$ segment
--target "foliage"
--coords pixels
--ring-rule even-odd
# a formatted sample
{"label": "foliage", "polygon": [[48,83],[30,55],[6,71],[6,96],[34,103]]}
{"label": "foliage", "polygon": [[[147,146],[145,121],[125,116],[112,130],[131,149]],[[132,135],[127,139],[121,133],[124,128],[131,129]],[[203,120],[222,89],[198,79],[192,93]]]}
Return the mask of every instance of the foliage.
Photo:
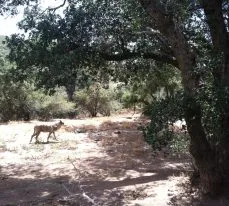
{"label": "foliage", "polygon": [[32,3],[38,3],[38,0],[28,0],[30,1],[24,0],[1,0],[0,9],[0,15],[6,14],[10,15],[14,15],[18,13],[18,9],[16,9],[20,6],[28,5],[27,6],[34,4]]}
{"label": "foliage", "polygon": [[23,84],[16,84],[11,82],[7,84],[1,85],[0,111],[0,120],[5,122],[11,120],[25,120],[27,121],[33,118],[37,118],[43,120],[47,120],[51,118],[60,118],[69,117],[71,113],[75,113],[75,107],[74,103],[68,102],[66,96],[62,90],[62,92],[58,91],[58,92],[51,96],[44,94],[44,91],[40,90],[35,90],[31,85],[27,83]]}
{"label": "foliage", "polygon": [[27,82],[21,83],[15,83],[10,80],[6,72],[0,76],[1,77],[0,92],[1,92],[0,99],[0,120],[5,122],[11,120],[29,120],[33,118],[38,118],[44,120],[55,117],[68,117],[70,113],[74,112],[76,110],[74,109],[75,105],[67,101],[66,94],[62,91],[57,91],[54,95],[50,96],[45,94],[43,90],[35,90],[32,84]]}
{"label": "foliage", "polygon": [[1,37],[0,52],[1,57],[0,72],[0,120],[5,122],[11,120],[28,120],[32,118],[48,119],[54,117],[68,117],[70,113],[74,113],[75,111],[74,107],[75,107],[74,103],[69,103],[66,99],[66,93],[62,90],[59,89],[54,95],[47,95],[43,89],[37,90],[36,91],[33,82],[33,78],[28,81],[15,82],[13,77],[14,73],[13,73],[15,65],[9,63],[6,57],[10,50],[1,42],[5,40],[5,37]]}
{"label": "foliage", "polygon": [[[131,41],[139,37],[132,30],[139,30],[140,26],[144,19],[137,17],[138,12],[135,12],[131,7],[141,11],[139,3],[119,1],[121,2],[110,1],[108,6],[107,1],[81,1],[71,2],[70,1],[62,16],[50,10],[43,11],[37,6],[25,8],[25,18],[19,23],[19,27],[28,33],[27,38],[23,35],[13,35],[7,39],[8,45],[11,49],[9,56],[10,60],[17,63],[17,67],[13,72],[17,80],[24,80],[28,78],[35,77],[35,82],[39,87],[44,86],[48,89],[55,88],[55,86],[65,86],[66,88],[74,86],[78,89],[90,85],[91,81],[97,81],[96,77],[99,71],[104,71],[99,74],[113,73],[109,69],[105,59],[109,57],[103,52],[110,53],[118,49],[122,52],[123,46],[127,47],[127,43],[121,43],[126,40]],[[129,15],[123,12],[120,5],[126,10],[130,11]],[[118,16],[118,19],[114,21]]]}
{"label": "foliage", "polygon": [[111,112],[113,112],[119,109],[120,109],[121,106],[117,100],[116,92],[114,86],[110,85],[109,88],[103,88],[102,84],[98,83],[94,83],[96,84],[92,85],[88,88],[76,92],[75,97],[75,101],[77,105],[79,110],[81,110],[89,112],[90,116],[95,117],[99,113],[106,116],[110,116]]}
{"label": "foliage", "polygon": [[29,107],[26,103],[26,89],[20,85],[16,85],[12,83],[7,83],[9,84],[1,85],[0,88],[1,86],[0,109],[0,120],[3,121],[7,121],[11,120],[20,119],[28,120],[30,119],[29,112]]}
{"label": "foliage", "polygon": [[228,88],[224,88],[220,87],[215,88],[213,80],[212,75],[209,74],[206,78],[205,83],[198,91],[197,101],[201,104],[202,119],[202,123],[207,132],[206,133],[209,143],[213,145],[217,145],[221,142],[220,137],[222,133],[221,116],[220,114],[224,111],[224,107],[226,106],[229,101],[229,93]]}
{"label": "foliage", "polygon": [[[129,108],[127,107],[137,106],[141,108],[145,111],[151,108],[151,103],[156,100],[161,98],[168,97],[173,97],[176,92],[182,88],[181,84],[180,73],[179,71],[175,69],[168,65],[158,65],[152,64],[142,61],[140,62],[136,62],[130,65],[124,67],[131,67],[135,72],[135,74],[132,74],[127,85],[124,87],[122,96],[121,100],[125,107]],[[131,73],[127,71],[123,71],[123,74]],[[122,77],[119,78],[121,82]],[[127,69],[121,67],[121,69]],[[146,73],[147,70],[150,73]]]}
{"label": "foliage", "polygon": [[9,50],[5,45],[6,41],[5,36],[0,35],[0,58],[4,58],[5,57],[9,54]]}
{"label": "foliage", "polygon": [[139,95],[129,90],[127,90],[123,93],[122,97],[122,101],[124,105],[125,108],[131,108],[133,105],[135,109],[137,103],[139,103],[140,97],[138,96]]}
{"label": "foliage", "polygon": [[56,90],[56,91],[53,95],[49,95],[45,94],[44,90],[36,90],[29,93],[27,93],[27,100],[31,108],[30,109],[33,113],[33,118],[37,118],[43,120],[47,120],[53,118],[68,118],[75,114],[76,116],[75,104],[67,100],[67,96],[65,90],[64,92],[63,88],[60,88]]}
{"label": "foliage", "polygon": [[169,143],[169,146],[174,153],[179,155],[182,154],[187,154],[189,153],[190,139],[189,135],[186,133],[182,131],[183,132],[180,132],[176,134],[175,133],[172,139]]}
{"label": "foliage", "polygon": [[[58,86],[65,86],[68,92],[69,87],[75,92],[75,87],[78,89],[87,86],[94,80],[99,67],[103,67],[107,66],[100,59],[96,58],[94,50],[91,45],[93,37],[89,28],[93,26],[91,20],[93,15],[92,10],[86,11],[80,7],[78,8],[71,6],[65,13],[65,18],[52,12],[44,13],[38,7],[34,7],[25,11],[25,19],[18,25],[26,31],[30,30],[29,39],[22,35],[13,35],[7,39],[8,45],[11,49],[9,56],[9,60],[16,62],[17,67],[13,72],[17,80],[24,80],[32,77],[33,76],[38,87],[44,87],[49,90]],[[75,31],[72,33],[72,27]],[[37,14],[37,18],[33,16]]]}
{"label": "foliage", "polygon": [[[15,84],[12,80],[11,76],[9,72],[10,68],[12,65],[7,61],[5,57],[8,52],[7,48],[1,43],[0,47],[1,51],[0,73],[0,121],[7,121],[17,119],[24,119],[28,120],[29,118],[28,110],[29,110],[25,100],[26,98],[26,89],[25,85],[20,84]],[[2,41],[6,38],[2,37],[1,39]]]}
{"label": "foliage", "polygon": [[180,93],[178,93],[173,97],[167,97],[164,99],[159,99],[155,101],[152,102],[148,108],[150,108],[145,113],[151,120],[150,124],[147,127],[143,128],[144,136],[147,142],[155,149],[160,149],[165,146],[170,142],[175,140],[177,134],[172,131],[171,127],[177,120],[181,120],[184,118],[183,101],[182,103],[183,95],[181,91]]}

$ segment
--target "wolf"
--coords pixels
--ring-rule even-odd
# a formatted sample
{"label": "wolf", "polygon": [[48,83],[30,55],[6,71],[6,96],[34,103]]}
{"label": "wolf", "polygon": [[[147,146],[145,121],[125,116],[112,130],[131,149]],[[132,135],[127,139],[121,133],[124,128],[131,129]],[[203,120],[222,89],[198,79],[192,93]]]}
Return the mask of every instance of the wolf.
{"label": "wolf", "polygon": [[31,137],[30,142],[31,143],[34,136],[35,136],[36,140],[36,144],[38,141],[38,137],[41,132],[49,132],[49,134],[47,138],[47,142],[49,142],[49,138],[52,133],[54,134],[54,139],[57,140],[56,136],[55,135],[55,131],[56,131],[61,128],[62,124],[63,126],[64,124],[65,123],[60,120],[58,123],[51,125],[38,125],[34,126],[34,132]]}

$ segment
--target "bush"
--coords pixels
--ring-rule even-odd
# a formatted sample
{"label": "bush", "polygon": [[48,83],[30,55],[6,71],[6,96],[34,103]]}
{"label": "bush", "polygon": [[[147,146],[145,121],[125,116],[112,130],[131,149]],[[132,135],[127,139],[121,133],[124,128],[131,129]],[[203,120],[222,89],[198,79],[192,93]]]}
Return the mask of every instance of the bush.
{"label": "bush", "polygon": [[33,113],[33,117],[42,120],[47,120],[51,118],[67,118],[72,114],[76,114],[75,104],[67,100],[67,96],[65,91],[61,88],[57,88],[57,91],[52,95],[47,95],[41,90],[34,91],[28,96],[28,100],[32,108]]}
{"label": "bush", "polygon": [[138,104],[140,103],[140,99],[139,95],[128,90],[127,90],[123,93],[122,97],[122,101],[125,108],[129,108],[134,107],[135,109],[137,102]]}
{"label": "bush", "polygon": [[173,144],[170,146],[177,150],[182,150],[182,147],[187,147],[180,141],[179,141],[181,137],[179,133],[176,133],[169,127],[178,120],[182,120],[184,116],[184,113],[182,104],[183,94],[179,93],[173,97],[166,97],[165,99],[161,99],[153,102],[149,107],[148,105],[146,109],[145,107],[145,115],[149,116],[151,120],[150,124],[147,127],[143,128],[143,131],[145,139],[154,149],[160,149],[169,144]]}
{"label": "bush", "polygon": [[27,101],[27,91],[29,90],[26,85],[20,84],[15,84],[11,82],[6,83],[8,84],[1,85],[0,110],[0,117],[1,121],[6,122],[10,120],[19,120],[17,119],[29,120],[30,118],[30,106]]}
{"label": "bush", "polygon": [[78,107],[78,110],[87,112],[91,115],[89,116],[95,117],[99,114],[101,114],[105,116],[110,116],[111,112],[118,111],[121,107],[121,105],[117,100],[115,89],[115,85],[110,85],[108,89],[103,88],[101,84],[100,83],[96,83],[96,84],[90,86],[89,88],[81,90],[75,93],[75,97],[74,98]]}
{"label": "bush", "polygon": [[68,117],[70,113],[75,113],[75,104],[67,101],[66,95],[62,89],[58,89],[54,95],[46,95],[43,90],[35,90],[32,84],[24,83],[15,83],[9,82],[1,85],[0,109],[0,120],[4,122],[11,120],[23,120],[27,121],[31,119],[36,118],[43,120],[46,120],[50,118],[61,118]]}

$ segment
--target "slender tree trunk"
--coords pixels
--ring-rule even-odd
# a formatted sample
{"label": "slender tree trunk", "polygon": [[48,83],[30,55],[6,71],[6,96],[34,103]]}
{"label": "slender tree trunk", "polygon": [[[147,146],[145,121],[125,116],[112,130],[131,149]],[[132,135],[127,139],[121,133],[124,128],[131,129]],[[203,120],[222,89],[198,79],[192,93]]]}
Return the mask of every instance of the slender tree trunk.
{"label": "slender tree trunk", "polygon": [[73,102],[73,98],[75,90],[75,83],[71,84],[69,84],[65,87],[68,98],[69,101],[72,102]]}
{"label": "slender tree trunk", "polygon": [[199,84],[199,78],[194,71],[196,64],[196,60],[195,55],[192,51],[187,42],[181,30],[177,24],[165,11],[163,7],[158,0],[140,0],[140,2],[151,18],[153,23],[152,27],[154,27],[160,31],[162,35],[163,35],[167,38],[170,45],[178,62],[181,71],[182,77],[182,81],[184,88],[186,97],[186,101],[184,106],[185,112],[185,118],[187,125],[187,127],[191,140],[190,152],[194,158],[199,171],[201,183],[202,188],[204,192],[214,194],[220,191],[223,180],[220,169],[216,153],[214,148],[212,148],[208,140],[201,122],[202,117],[201,114],[201,108],[196,99],[196,92],[198,88]]}

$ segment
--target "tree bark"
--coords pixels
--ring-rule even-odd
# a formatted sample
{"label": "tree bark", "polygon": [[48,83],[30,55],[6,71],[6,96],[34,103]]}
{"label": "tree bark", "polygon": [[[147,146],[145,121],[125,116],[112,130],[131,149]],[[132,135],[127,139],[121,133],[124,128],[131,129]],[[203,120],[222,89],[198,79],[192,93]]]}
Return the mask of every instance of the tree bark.
{"label": "tree bark", "polygon": [[219,189],[222,183],[222,177],[216,156],[215,150],[211,148],[211,146],[208,140],[201,122],[202,117],[201,114],[201,108],[198,104],[196,100],[196,92],[198,88],[199,84],[199,77],[195,74],[194,69],[196,65],[196,61],[195,54],[191,49],[187,42],[181,29],[171,16],[168,15],[163,7],[160,3],[160,1],[154,0],[140,0],[140,2],[144,8],[151,18],[154,24],[152,26],[157,28],[167,39],[174,53],[180,69],[182,76],[182,83],[184,87],[186,97],[185,108],[185,118],[187,125],[188,132],[191,138],[191,142],[190,151],[195,160],[195,162],[199,170],[201,183],[202,188],[204,192],[214,194],[220,191]]}
{"label": "tree bark", "polygon": [[204,9],[205,15],[206,15],[211,35],[213,46],[216,52],[223,55],[223,60],[224,60],[222,68],[218,68],[218,72],[220,73],[220,79],[221,83],[225,86],[229,86],[229,34],[224,20],[222,8],[222,0],[202,0],[201,2]]}
{"label": "tree bark", "polygon": [[214,78],[218,81],[215,83],[215,87],[218,87],[219,92],[222,92],[223,96],[227,97],[224,99],[219,99],[218,105],[222,105],[219,109],[220,115],[220,126],[221,134],[219,134],[219,156],[220,166],[222,174],[228,182],[229,172],[229,114],[229,102],[227,90],[229,86],[229,34],[227,30],[227,27],[224,20],[222,8],[222,0],[202,0],[201,3],[204,9],[205,14],[207,18],[208,23],[214,49],[216,54],[221,57],[222,61],[222,65],[216,68],[213,74]]}
{"label": "tree bark", "polygon": [[73,98],[75,90],[75,83],[71,84],[69,84],[66,86],[65,87],[68,98],[69,101],[72,102],[73,102]]}

